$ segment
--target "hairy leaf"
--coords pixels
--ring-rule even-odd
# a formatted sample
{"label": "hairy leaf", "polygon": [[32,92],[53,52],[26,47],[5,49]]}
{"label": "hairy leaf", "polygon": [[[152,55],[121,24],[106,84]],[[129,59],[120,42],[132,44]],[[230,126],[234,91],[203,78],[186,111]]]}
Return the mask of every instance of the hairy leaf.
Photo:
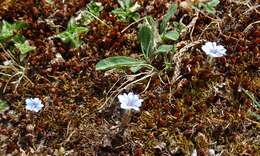
{"label": "hairy leaf", "polygon": [[141,49],[143,53],[146,58],[149,58],[150,54],[151,53],[154,46],[154,42],[153,33],[150,27],[146,25],[143,25],[142,27],[141,25],[138,36],[141,46]]}
{"label": "hairy leaf", "polygon": [[156,52],[159,53],[167,53],[171,51],[174,47],[173,45],[169,45],[163,44],[164,45],[160,45],[157,50]]}
{"label": "hairy leaf", "polygon": [[177,10],[177,5],[176,4],[172,4],[167,12],[163,18],[163,19],[160,25],[160,34],[164,33],[165,32],[167,27],[167,23],[168,23],[170,19],[174,14]]}
{"label": "hairy leaf", "polygon": [[168,32],[163,36],[167,39],[171,39],[169,40],[177,41],[179,38],[179,34],[180,36],[179,32],[175,31],[171,31],[169,32]]}
{"label": "hairy leaf", "polygon": [[102,60],[97,63],[96,66],[96,70],[107,70],[111,69],[116,68],[131,67],[140,66],[145,63],[143,60],[137,60],[130,57],[122,56],[113,56],[115,57],[110,57]]}

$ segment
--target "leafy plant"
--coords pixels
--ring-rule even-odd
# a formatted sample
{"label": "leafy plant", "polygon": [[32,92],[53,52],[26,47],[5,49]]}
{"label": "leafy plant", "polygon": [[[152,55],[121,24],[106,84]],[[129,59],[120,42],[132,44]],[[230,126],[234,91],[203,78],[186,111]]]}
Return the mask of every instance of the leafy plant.
{"label": "leafy plant", "polygon": [[0,42],[2,43],[13,37],[14,35],[18,33],[18,31],[22,29],[22,28],[26,28],[28,26],[24,23],[19,21],[12,24],[4,20],[2,21],[2,25],[0,33]]}
{"label": "leafy plant", "polygon": [[177,10],[177,6],[173,4],[168,11],[164,17],[159,29],[158,30],[157,23],[153,18],[149,16],[144,18],[144,23],[140,26],[138,34],[138,38],[141,46],[141,50],[145,59],[136,60],[132,58],[124,56],[116,56],[107,58],[98,62],[96,66],[96,70],[106,70],[114,68],[120,68],[131,67],[130,69],[133,71],[137,71],[143,67],[156,69],[151,65],[157,55],[162,54],[165,56],[165,63],[172,62],[168,60],[167,55],[170,53],[175,51],[176,49],[175,45],[169,44],[165,44],[169,41],[177,41],[181,32],[183,28],[177,21],[173,25],[173,30],[169,30],[168,23],[170,19]]}
{"label": "leafy plant", "polygon": [[86,27],[82,27],[77,25],[74,17],[72,17],[69,22],[66,30],[63,32],[59,34],[54,36],[55,37],[59,38],[65,43],[70,43],[73,48],[77,48],[80,47],[83,42],[83,41],[80,40],[80,36],[83,32],[84,33],[88,32],[89,29]]}
{"label": "leafy plant", "polygon": [[96,16],[99,16],[101,11],[103,10],[103,8],[102,3],[98,2],[92,2],[94,1],[90,2],[91,3],[87,4],[87,7],[88,11]]}
{"label": "leafy plant", "polygon": [[201,2],[197,4],[194,4],[194,7],[201,8],[205,10],[210,13],[214,14],[216,12],[215,7],[221,2],[218,0],[211,0],[207,2]]}
{"label": "leafy plant", "polygon": [[[12,51],[14,50],[14,47],[18,49],[21,55],[20,54],[20,58],[22,61],[25,56],[26,58],[27,53],[36,49],[36,47],[30,46],[30,45],[27,39],[22,35],[21,35],[19,31],[22,29],[27,27],[27,24],[24,23],[20,21],[15,22],[12,24],[8,22],[3,20],[2,23],[2,25],[0,33],[0,42],[7,47],[5,48],[7,48]],[[6,44],[4,43],[13,43],[11,44]]]}
{"label": "leafy plant", "polygon": [[68,22],[67,29],[63,32],[52,37],[56,37],[59,38],[65,43],[69,44],[74,48],[78,48],[82,45],[83,41],[80,40],[80,35],[84,33],[86,33],[90,30],[87,27],[88,23],[89,24],[96,18],[98,19],[97,15],[98,16],[100,15],[100,11],[104,9],[103,8],[102,3],[90,1],[92,2],[88,3],[85,10],[81,11],[78,12],[78,16],[76,17],[71,17],[70,21]]}
{"label": "leafy plant", "polygon": [[92,22],[93,21],[100,15],[100,13],[103,9],[102,3],[98,2],[95,2],[91,1],[91,2],[87,4],[86,9],[82,11],[82,10],[77,13],[78,15],[79,16],[75,17],[76,22],[80,25],[86,26]]}
{"label": "leafy plant", "polygon": [[134,5],[131,0],[117,0],[120,6],[120,8],[117,8],[112,11],[112,13],[116,15],[119,20],[124,21],[128,21],[132,20],[137,21],[140,17],[139,13],[137,12],[140,8],[141,6],[136,2]]}
{"label": "leafy plant", "polygon": [[180,23],[175,21],[172,23],[173,29],[169,30],[168,26],[167,25],[170,19],[175,13],[177,10],[177,5],[171,5],[169,9],[163,19],[160,25],[160,34],[163,40],[167,40],[178,41],[179,38],[181,33],[185,28],[185,26],[184,25]]}
{"label": "leafy plant", "polygon": [[[174,15],[177,10],[177,5],[173,4],[172,4],[167,12],[163,18],[163,19],[159,26],[160,26],[158,31],[157,25],[158,25],[156,21],[151,17],[147,17],[144,24],[140,27],[139,35],[139,39],[140,43],[141,43],[142,51],[146,57],[151,62],[154,58],[156,56],[159,54],[164,54],[165,58],[165,65],[172,61],[167,59],[170,58],[166,56],[171,52],[174,53],[176,50],[176,45],[174,44],[166,44],[169,42],[177,42],[179,38],[181,32],[185,29],[184,25],[178,22],[173,22],[173,24],[170,28],[169,24],[170,18]],[[145,49],[147,49],[147,51],[143,51],[144,47],[147,46]],[[149,43],[145,40],[150,40],[150,44],[146,44]],[[143,33],[143,29],[146,30],[146,33]],[[145,29],[150,29],[149,31]]]}
{"label": "leafy plant", "polygon": [[18,42],[14,44],[16,48],[20,51],[22,55],[26,55],[27,53],[36,49],[36,47],[32,46],[31,47],[28,40],[24,41],[26,42],[20,43]]}

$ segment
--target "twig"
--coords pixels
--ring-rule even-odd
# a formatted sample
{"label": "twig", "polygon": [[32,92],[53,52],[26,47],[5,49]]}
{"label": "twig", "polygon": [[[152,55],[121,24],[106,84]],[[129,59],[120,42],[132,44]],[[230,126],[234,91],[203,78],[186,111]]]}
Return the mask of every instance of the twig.
{"label": "twig", "polygon": [[5,86],[3,90],[3,94],[4,93],[6,89],[8,84],[12,79],[13,78],[16,76],[21,74],[21,75],[18,80],[13,82],[14,83],[16,83],[15,90],[15,92],[22,79],[23,78],[24,78],[28,81],[33,85],[34,84],[25,74],[25,69],[24,67],[19,65],[16,61],[14,56],[7,50],[4,47],[0,42],[0,45],[3,51],[10,57],[12,61],[12,65],[10,67],[0,66],[2,68],[9,68],[11,69],[16,73],[10,77]]}
{"label": "twig", "polygon": [[92,13],[88,11],[85,11],[88,13],[96,19],[106,26],[110,28],[113,28],[107,24],[96,16]]}
{"label": "twig", "polygon": [[130,24],[125,28],[120,32],[122,33],[132,26],[133,25],[143,20],[144,19],[146,18],[144,17],[140,19],[134,22],[133,22]]}
{"label": "twig", "polygon": [[243,32],[248,33],[250,29],[252,29],[254,24],[256,24],[260,23],[260,21],[256,21],[252,23],[247,26],[243,31]]}
{"label": "twig", "polygon": [[192,20],[187,27],[188,29],[191,28],[190,37],[190,38],[193,43],[193,39],[192,35],[195,28],[196,23],[199,16],[199,13],[196,13],[196,15]]}

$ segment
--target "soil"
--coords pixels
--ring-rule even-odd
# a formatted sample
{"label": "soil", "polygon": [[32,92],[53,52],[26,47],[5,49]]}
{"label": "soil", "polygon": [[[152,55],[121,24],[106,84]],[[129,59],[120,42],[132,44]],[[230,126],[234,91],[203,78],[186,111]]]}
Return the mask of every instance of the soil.
{"label": "soil", "polygon": [[[95,19],[89,26],[90,30],[87,34],[80,35],[84,43],[80,48],[73,48],[58,39],[47,39],[50,37],[65,30],[70,17],[75,16],[77,11],[85,8],[89,1],[85,0],[54,0],[52,5],[48,5],[44,0],[4,0],[0,5],[0,19],[11,23],[20,20],[25,22],[30,26],[21,32],[36,48],[35,52],[30,53],[23,61],[19,61],[19,54],[14,54],[14,58],[17,62],[11,69],[2,68],[3,62],[11,59],[5,47],[1,46],[0,51],[0,72],[14,75],[24,67],[24,76],[17,86],[10,82],[20,78],[15,75],[12,80],[5,76],[0,77],[0,98],[8,103],[9,109],[0,114],[0,155],[92,155],[101,156],[184,155],[191,155],[196,150],[198,155],[210,155],[209,151],[214,150],[215,155],[248,155],[255,156],[260,155],[260,111],[244,90],[249,91],[256,99],[260,100],[260,9],[258,0],[239,1],[233,0],[220,0],[220,4],[216,8],[215,16],[206,12],[179,7],[171,21],[178,21],[183,18],[183,24],[191,26],[186,33],[182,34],[177,48],[188,47],[183,55],[179,55],[177,50],[178,59],[173,65],[173,70],[153,75],[147,79],[130,85],[119,93],[119,87],[126,82],[132,82],[142,76],[137,76],[129,70],[119,71],[114,70],[106,72],[94,70],[97,62],[110,56],[124,56],[141,57],[141,48],[137,38],[138,24],[134,24],[122,32],[131,22],[118,21],[111,11],[118,6],[117,2],[112,0],[98,0],[104,7],[99,17],[106,25]],[[144,101],[140,111],[132,113],[131,120],[125,128],[120,128],[124,113],[117,98],[118,94],[126,93],[131,91],[138,94]],[[167,0],[136,0],[142,7],[139,12],[141,16],[149,15],[160,21],[166,12],[170,2],[180,3],[180,0],[171,1]],[[227,56],[216,58],[209,63],[206,54],[200,49],[205,41],[213,41],[224,46],[227,50]],[[39,113],[25,110],[25,99],[37,97],[42,100],[44,107]],[[164,68],[160,57],[152,63],[159,69]],[[62,55],[63,60],[55,61],[57,52]],[[47,23],[45,19],[52,20],[56,27]],[[197,18],[196,23],[190,23]],[[148,72],[142,69],[142,73]]]}

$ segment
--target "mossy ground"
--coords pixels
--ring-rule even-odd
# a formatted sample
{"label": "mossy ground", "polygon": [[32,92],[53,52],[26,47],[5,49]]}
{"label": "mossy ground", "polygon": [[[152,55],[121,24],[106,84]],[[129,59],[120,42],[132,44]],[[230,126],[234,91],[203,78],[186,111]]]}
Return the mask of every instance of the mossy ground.
{"label": "mossy ground", "polygon": [[[200,48],[203,42],[197,44],[187,49],[173,66],[173,70],[160,75],[165,84],[159,79],[158,75],[152,76],[147,90],[143,92],[150,79],[132,85],[125,90],[137,93],[145,100],[140,112],[133,114],[131,122],[122,134],[117,127],[120,123],[123,112],[119,107],[117,98],[111,99],[103,105],[108,96],[109,89],[117,82],[115,89],[129,79],[130,71],[124,72],[96,72],[95,65],[98,61],[109,56],[123,55],[137,57],[142,53],[137,38],[138,26],[134,25],[122,33],[120,32],[131,23],[120,22],[110,13],[118,4],[111,0],[99,0],[105,6],[100,17],[107,25],[95,21],[90,24],[90,32],[80,38],[86,43],[78,49],[73,49],[58,39],[48,40],[47,38],[64,30],[70,17],[75,15],[77,11],[85,7],[89,1],[83,0],[66,0],[64,4],[60,1],[55,0],[53,5],[48,5],[43,1],[24,0],[18,1],[5,0],[0,7],[0,14],[2,19],[12,22],[18,20],[22,20],[29,24],[30,28],[21,32],[37,49],[34,53],[30,53],[24,62],[19,62],[20,65],[25,67],[25,74],[27,78],[23,78],[18,87],[10,83],[8,77],[0,76],[1,99],[7,101],[10,108],[0,115],[0,155],[49,155],[97,155],[104,156],[133,155],[137,156],[146,155],[191,155],[192,150],[197,149],[199,155],[208,155],[208,149],[214,149],[217,154],[226,155],[260,155],[260,132],[259,109],[255,108],[250,98],[243,92],[242,88],[251,92],[256,99],[260,99],[260,30],[259,22],[260,18],[259,1],[249,1],[221,0],[215,15],[210,15],[202,11],[198,13],[196,23],[180,38],[179,49],[202,40],[209,41],[215,41],[227,48],[227,56],[214,59],[212,63],[207,62],[207,57]],[[142,7],[140,11],[141,16],[150,15],[160,20],[167,10],[168,0],[159,1],[137,0]],[[40,113],[25,111],[25,98],[38,97],[43,101],[44,107]],[[178,21],[183,17],[183,23],[187,25],[195,18],[196,12],[179,8],[172,20]],[[2,46],[0,53],[0,62],[10,59]],[[181,77],[175,81],[167,81],[174,76],[174,70],[179,70]],[[61,54],[64,60],[51,63],[57,53]],[[15,70],[0,68],[1,72],[15,74]],[[159,57],[154,63],[160,70],[161,61]],[[46,21],[53,21],[57,27],[49,25]],[[19,69],[17,65],[14,69]]]}

